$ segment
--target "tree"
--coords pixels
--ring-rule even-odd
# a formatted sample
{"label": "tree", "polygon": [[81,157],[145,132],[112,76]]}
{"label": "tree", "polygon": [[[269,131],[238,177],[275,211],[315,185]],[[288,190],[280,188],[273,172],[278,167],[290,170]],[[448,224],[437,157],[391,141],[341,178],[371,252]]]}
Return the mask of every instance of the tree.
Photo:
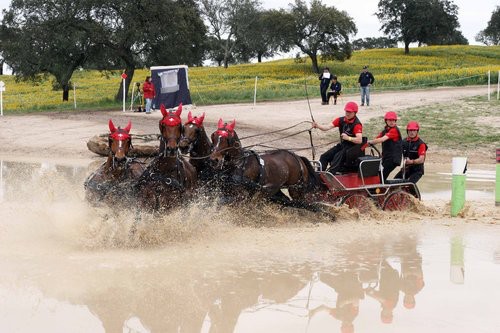
{"label": "tree", "polygon": [[258,63],[262,62],[262,57],[272,57],[280,51],[289,52],[291,45],[282,43],[282,39],[279,38],[279,31],[283,25],[285,17],[283,11],[270,10],[268,11],[256,11],[253,18],[247,17],[248,26],[238,30],[236,37],[236,51],[238,59],[244,62],[248,62],[251,58],[257,58]]}
{"label": "tree", "polygon": [[85,63],[88,57],[92,55],[97,49],[91,38],[90,28],[92,24],[87,5],[83,2],[78,2],[51,0],[13,0],[9,9],[4,14],[0,29],[0,43],[2,47],[2,56],[16,74],[18,79],[30,80],[34,81],[38,80],[44,75],[52,74],[55,78],[54,87],[63,89],[63,100],[67,100],[70,80],[74,71]]}
{"label": "tree", "polygon": [[370,49],[387,48],[393,48],[397,47],[397,40],[393,38],[381,37],[367,37],[369,38],[361,39],[357,39],[353,41],[353,49],[356,50]]}
{"label": "tree", "polygon": [[215,49],[223,51],[224,56],[223,60],[224,66],[227,69],[230,58],[234,57],[233,53],[237,46],[236,36],[245,36],[244,31],[249,29],[256,19],[260,4],[259,0],[200,0],[201,6],[201,12],[208,22],[209,28],[209,36],[216,40],[218,44]]}
{"label": "tree", "polygon": [[318,55],[320,55],[322,61],[333,60],[338,60],[342,61],[349,58],[352,53],[352,46],[349,40],[350,36],[355,34],[357,30],[352,18],[345,12],[340,12],[334,7],[328,7],[322,4],[320,0],[312,0],[309,9],[304,1],[300,0],[296,0],[292,5],[286,21],[283,25],[282,36],[285,40],[284,44],[290,43],[296,46],[305,54],[311,58],[313,70],[319,73],[318,62]]}
{"label": "tree", "polygon": [[476,37],[476,41],[483,43],[487,45],[500,45],[500,6],[497,6],[493,12],[489,22],[488,22],[487,26],[484,30],[480,31]]}
{"label": "tree", "polygon": [[[410,43],[414,42],[430,44],[447,44],[453,41],[464,41],[459,38],[464,36],[456,29],[459,27],[457,15],[458,7],[449,0],[380,0],[378,6],[378,12],[375,14],[382,23],[381,30],[388,36],[404,43],[405,49],[405,54],[409,54],[409,47]],[[451,34],[453,38],[448,38]]]}
{"label": "tree", "polygon": [[458,21],[458,8],[452,1],[446,0],[428,0],[428,3],[423,2],[424,6],[419,7],[421,11],[419,16],[427,18],[419,25],[417,33],[417,39],[419,44],[436,45],[469,44],[467,40],[458,29],[460,25]]}
{"label": "tree", "polygon": [[[171,64],[186,61],[186,63],[197,64],[202,62],[203,48],[195,49],[202,45],[205,29],[203,29],[200,15],[196,3],[192,0],[165,0],[161,1],[151,0],[89,0],[94,2],[93,18],[99,28],[95,38],[105,51],[109,55],[120,60],[120,65],[124,67],[124,73],[128,75],[124,85],[127,92],[134,76],[135,69],[153,63]],[[123,85],[119,84],[115,99],[120,100],[123,95]],[[102,65],[106,66],[113,61],[101,59]]]}

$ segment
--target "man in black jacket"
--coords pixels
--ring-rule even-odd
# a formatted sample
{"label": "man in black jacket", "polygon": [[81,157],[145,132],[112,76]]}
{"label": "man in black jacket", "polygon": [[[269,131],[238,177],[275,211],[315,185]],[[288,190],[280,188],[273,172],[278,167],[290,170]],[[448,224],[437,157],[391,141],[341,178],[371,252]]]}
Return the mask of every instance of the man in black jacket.
{"label": "man in black jacket", "polygon": [[361,106],[364,106],[366,101],[366,105],[369,106],[370,100],[370,87],[374,82],[374,76],[368,71],[368,67],[364,66],[362,72],[359,77],[358,82],[359,85],[361,90]]}
{"label": "man in black jacket", "polygon": [[337,81],[337,76],[334,75],[332,78],[332,82],[330,87],[330,91],[328,92],[327,99],[329,101],[332,95],[334,98],[334,105],[336,105],[338,95],[340,95],[342,87],[341,88],[341,83]]}

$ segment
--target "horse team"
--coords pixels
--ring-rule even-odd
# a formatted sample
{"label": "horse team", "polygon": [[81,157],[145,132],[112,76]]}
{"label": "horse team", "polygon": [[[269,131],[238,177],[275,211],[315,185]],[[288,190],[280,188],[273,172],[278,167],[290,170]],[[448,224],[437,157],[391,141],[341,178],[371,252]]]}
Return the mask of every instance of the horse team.
{"label": "horse team", "polygon": [[[284,204],[318,211],[313,198],[314,194],[324,187],[308,159],[286,150],[277,150],[262,154],[243,148],[235,130],[235,120],[229,124],[220,119],[217,128],[209,138],[203,125],[205,114],[194,118],[189,111],[187,122],[183,123],[181,118],[182,104],[175,110],[168,110],[161,104],[162,118],[159,122],[160,144],[158,155],[147,165],[127,156],[132,144],[132,138],[130,134],[131,122],[124,128],[116,127],[110,119],[109,124],[109,155],[106,162],[85,180],[86,199],[93,203],[102,202],[113,207],[121,202],[127,206],[143,208],[153,212],[163,211],[183,205],[199,195],[215,199],[219,203],[237,203],[256,196]],[[288,190],[288,195],[283,194],[282,189]]]}

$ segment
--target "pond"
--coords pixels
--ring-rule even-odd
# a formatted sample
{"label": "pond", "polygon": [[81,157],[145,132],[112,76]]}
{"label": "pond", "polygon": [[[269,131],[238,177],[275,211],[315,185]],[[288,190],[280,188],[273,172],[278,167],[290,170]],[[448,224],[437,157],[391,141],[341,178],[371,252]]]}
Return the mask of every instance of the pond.
{"label": "pond", "polygon": [[[497,332],[499,325],[500,290],[495,286],[500,279],[500,209],[494,207],[494,179],[491,166],[469,169],[467,198],[473,202],[491,201],[493,205],[486,218],[451,219],[440,213],[379,212],[373,216],[330,223],[315,223],[313,214],[259,206],[233,210],[197,204],[153,220],[144,220],[145,227],[130,242],[127,225],[134,221],[134,213],[122,212],[116,214],[106,209],[89,207],[83,199],[82,182],[95,165],[78,164],[24,163],[3,160],[1,164],[0,201],[0,332],[353,332]],[[431,202],[449,200],[449,176],[443,168],[430,166],[420,185],[424,206]]]}

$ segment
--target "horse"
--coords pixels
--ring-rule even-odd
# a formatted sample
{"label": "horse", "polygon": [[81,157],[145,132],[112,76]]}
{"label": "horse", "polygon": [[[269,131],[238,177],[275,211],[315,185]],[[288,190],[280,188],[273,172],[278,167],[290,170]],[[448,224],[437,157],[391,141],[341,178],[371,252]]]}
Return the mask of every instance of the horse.
{"label": "horse", "polygon": [[131,158],[127,157],[129,151],[132,146],[132,139],[130,133],[132,125],[130,121],[125,128],[118,127],[117,129],[110,118],[108,125],[110,132],[108,136],[109,155],[105,163],[103,164],[85,180],[84,184],[86,199],[93,204],[103,202],[111,206],[121,203],[127,206],[133,197],[133,184],[142,174],[144,170],[143,164]]}
{"label": "horse", "polygon": [[163,118],[159,121],[160,137],[160,148],[159,155],[152,161],[138,181],[136,187],[137,196],[140,201],[141,206],[152,211],[163,211],[178,207],[186,200],[191,198],[197,180],[196,169],[186,160],[181,156],[178,150],[178,143],[180,139],[182,130],[182,121],[180,117],[182,110],[182,104],[180,104],[176,111],[167,111],[163,103],[160,107]]}
{"label": "horse", "polygon": [[205,112],[200,116],[193,117],[191,112],[188,112],[188,121],[184,124],[181,138],[179,142],[179,148],[182,154],[189,154],[190,158],[190,163],[194,166],[197,171],[198,178],[203,184],[212,179],[213,171],[210,165],[209,155],[211,154],[212,145],[203,125],[203,121],[205,116]]}
{"label": "horse", "polygon": [[[210,158],[215,164],[215,168],[219,170],[220,177],[224,182],[225,192],[237,200],[241,200],[259,193],[265,198],[274,200],[286,205],[309,209],[316,211],[319,210],[312,204],[305,203],[306,193],[317,191],[321,183],[311,164],[307,159],[287,150],[277,150],[266,153],[260,155],[253,151],[242,148],[241,143],[234,129],[236,121],[226,125],[221,118],[218,123],[218,129],[211,136],[213,148]],[[291,200],[281,192],[282,187],[288,189]]]}

